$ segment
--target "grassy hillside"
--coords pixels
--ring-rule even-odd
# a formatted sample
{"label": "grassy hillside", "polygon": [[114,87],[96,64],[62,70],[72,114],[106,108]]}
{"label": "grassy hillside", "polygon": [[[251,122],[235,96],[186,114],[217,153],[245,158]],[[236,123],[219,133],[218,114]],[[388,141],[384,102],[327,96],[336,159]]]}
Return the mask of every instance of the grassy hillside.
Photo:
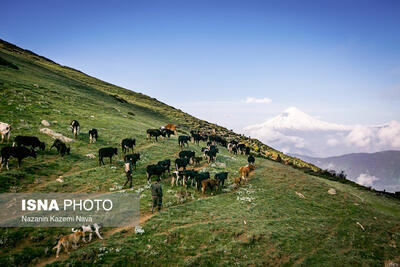
{"label": "grassy hillside", "polygon": [[[400,231],[400,206],[398,201],[338,182],[325,180],[269,159],[278,155],[298,167],[318,171],[316,167],[300,160],[289,157],[255,140],[242,137],[222,127],[200,120],[147,96],[112,85],[51,61],[5,42],[0,42],[0,56],[5,64],[0,64],[0,121],[12,124],[12,135],[35,135],[46,142],[47,148],[35,159],[25,159],[21,169],[17,169],[15,160],[11,159],[9,171],[3,170],[0,174],[0,192],[99,192],[120,191],[125,179],[121,154],[110,164],[99,167],[97,159],[90,159],[85,155],[92,153],[96,155],[99,148],[106,146],[115,146],[119,148],[122,138],[133,137],[137,139],[137,150],[142,154],[133,178],[135,191],[141,192],[141,224],[146,233],[137,236],[132,229],[104,229],[105,241],[95,240],[71,253],[71,258],[65,254],[56,262],[52,249],[60,233],[68,233],[69,229],[0,229],[0,265],[22,266],[47,264],[80,266],[94,263],[108,265],[277,265],[281,264],[326,265],[381,265],[390,261],[399,262]],[[199,128],[211,130],[228,138],[240,139],[251,146],[254,154],[265,156],[256,158],[257,168],[248,184],[235,191],[232,186],[232,178],[238,176],[238,168],[246,164],[246,156],[231,156],[226,149],[221,148],[215,164],[208,165],[204,162],[195,168],[212,172],[230,171],[227,189],[212,196],[203,196],[193,189],[188,190],[189,196],[181,204],[176,195],[183,187],[171,187],[167,176],[163,181],[164,197],[164,211],[153,216],[150,212],[150,193],[146,185],[145,166],[166,158],[175,159],[180,150],[176,137],[155,142],[146,140],[145,129],[159,127],[167,123],[177,123],[181,134],[188,133],[190,129]],[[81,135],[71,145],[71,154],[63,158],[47,150],[53,140],[38,131],[44,127],[40,122],[44,119],[52,123],[48,128],[72,138],[69,125],[73,118],[81,123]],[[99,141],[89,145],[87,131],[92,128],[99,129]],[[199,154],[201,146],[190,144],[190,148]],[[327,194],[329,188],[336,188],[337,195]],[[62,176],[63,184],[55,180]],[[305,198],[298,197],[300,192]]]}

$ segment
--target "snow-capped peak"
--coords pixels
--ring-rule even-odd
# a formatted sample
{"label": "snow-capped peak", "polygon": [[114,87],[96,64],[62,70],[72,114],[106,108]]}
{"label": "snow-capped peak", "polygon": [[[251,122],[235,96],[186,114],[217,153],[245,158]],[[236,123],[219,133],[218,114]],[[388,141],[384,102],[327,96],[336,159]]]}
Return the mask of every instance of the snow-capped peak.
{"label": "snow-capped peak", "polygon": [[349,128],[348,126],[332,123],[322,121],[315,118],[307,114],[299,109],[295,107],[289,107],[281,113],[275,117],[261,124],[246,127],[246,130],[255,129],[265,128],[274,129],[281,129],[304,130],[348,130]]}

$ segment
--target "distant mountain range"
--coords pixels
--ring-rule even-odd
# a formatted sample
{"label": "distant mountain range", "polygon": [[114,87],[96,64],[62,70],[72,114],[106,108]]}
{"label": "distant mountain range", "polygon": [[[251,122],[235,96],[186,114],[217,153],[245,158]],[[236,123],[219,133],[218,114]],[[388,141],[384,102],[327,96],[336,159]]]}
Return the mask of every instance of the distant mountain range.
{"label": "distant mountain range", "polygon": [[313,157],[295,154],[292,155],[325,169],[332,169],[338,171],[344,170],[347,175],[347,178],[360,184],[367,186],[371,186],[376,189],[389,191],[391,192],[400,191],[400,151],[389,150],[391,151],[385,151],[373,153],[355,153],[332,157],[322,158]]}
{"label": "distant mountain range", "polygon": [[392,121],[388,123],[379,125],[344,125],[322,121],[307,114],[295,107],[290,107],[278,115],[260,124],[248,126],[244,128],[245,133],[261,140],[265,143],[274,147],[286,153],[292,153],[317,157],[325,157],[350,153],[375,152],[387,150],[391,150],[400,149],[400,123],[396,121]]}

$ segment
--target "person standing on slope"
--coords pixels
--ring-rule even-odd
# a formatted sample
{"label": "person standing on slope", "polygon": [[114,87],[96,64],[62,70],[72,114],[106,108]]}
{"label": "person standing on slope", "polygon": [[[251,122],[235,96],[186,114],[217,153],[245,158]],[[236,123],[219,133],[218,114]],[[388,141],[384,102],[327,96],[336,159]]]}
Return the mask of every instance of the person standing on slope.
{"label": "person standing on slope", "polygon": [[153,200],[152,207],[152,212],[154,212],[154,209],[157,205],[159,211],[161,210],[162,202],[162,196],[163,196],[161,184],[160,183],[161,179],[159,177],[156,182],[151,185],[152,197],[152,202]]}
{"label": "person standing on slope", "polygon": [[125,187],[128,182],[130,182],[130,184],[129,188],[132,188],[132,162],[129,160],[128,159],[125,163],[124,168],[125,166],[125,172],[127,177],[127,181],[125,183],[123,187]]}

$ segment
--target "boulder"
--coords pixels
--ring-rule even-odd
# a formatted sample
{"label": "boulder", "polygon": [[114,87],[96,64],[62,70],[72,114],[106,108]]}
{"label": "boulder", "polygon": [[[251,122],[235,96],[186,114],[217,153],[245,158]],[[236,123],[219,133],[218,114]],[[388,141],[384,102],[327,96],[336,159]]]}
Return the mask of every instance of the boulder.
{"label": "boulder", "polygon": [[50,123],[46,120],[43,120],[42,119],[41,124],[48,127],[49,125],[50,127]]}

